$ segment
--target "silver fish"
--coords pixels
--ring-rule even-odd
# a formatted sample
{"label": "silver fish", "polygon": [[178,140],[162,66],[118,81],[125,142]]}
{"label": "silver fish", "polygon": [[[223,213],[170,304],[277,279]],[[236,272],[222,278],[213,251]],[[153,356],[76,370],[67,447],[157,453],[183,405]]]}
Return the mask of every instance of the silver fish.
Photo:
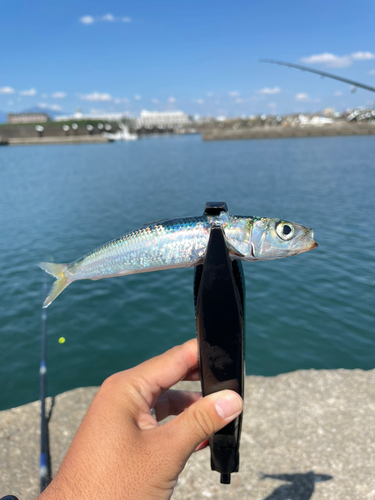
{"label": "silver fish", "polygon": [[224,212],[217,216],[205,216],[172,219],[168,219],[147,224],[141,228],[109,242],[70,264],[40,263],[41,268],[56,278],[51,290],[43,305],[44,308],[48,307],[57,296],[73,281],[85,279],[93,280],[159,270],[186,267],[192,267],[204,262],[205,255],[211,228],[215,226],[222,228],[231,258],[247,261],[271,260],[299,254],[317,247],[312,230],[301,225],[279,219],[241,216],[232,216]]}

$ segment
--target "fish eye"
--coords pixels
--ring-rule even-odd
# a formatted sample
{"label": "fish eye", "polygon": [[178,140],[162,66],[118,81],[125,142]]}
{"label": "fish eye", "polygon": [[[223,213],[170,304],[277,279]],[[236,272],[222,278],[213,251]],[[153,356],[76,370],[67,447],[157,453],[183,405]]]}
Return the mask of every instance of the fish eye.
{"label": "fish eye", "polygon": [[294,227],[289,223],[283,222],[279,222],[276,227],[276,231],[279,237],[284,240],[287,241],[293,238],[294,234]]}

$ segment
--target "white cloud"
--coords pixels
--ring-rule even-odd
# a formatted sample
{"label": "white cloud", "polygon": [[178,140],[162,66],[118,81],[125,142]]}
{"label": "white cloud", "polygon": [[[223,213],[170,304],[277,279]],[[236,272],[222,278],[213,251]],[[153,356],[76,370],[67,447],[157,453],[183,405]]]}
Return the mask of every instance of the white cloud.
{"label": "white cloud", "polygon": [[11,94],[15,93],[15,90],[11,87],[0,87],[0,94]]}
{"label": "white cloud", "polygon": [[19,94],[23,96],[35,96],[37,93],[36,89],[32,88],[31,89],[22,91],[19,91]]}
{"label": "white cloud", "polygon": [[141,100],[141,95],[138,94],[134,96],[135,100]]}
{"label": "white cloud", "polygon": [[176,98],[172,96],[171,96],[167,99],[169,103],[174,103],[176,102]]}
{"label": "white cloud", "polygon": [[271,103],[268,103],[268,106],[272,109],[276,108],[277,106],[277,104],[273,102],[269,102]]}
{"label": "white cloud", "polygon": [[368,71],[368,74],[371,75],[375,75],[375,69]]}
{"label": "white cloud", "polygon": [[96,21],[95,20],[91,15],[87,15],[82,17],[78,20],[83,24],[88,24],[86,25],[92,24]]}
{"label": "white cloud", "polygon": [[151,100],[154,104],[158,104],[160,101],[156,98],[152,98]]}
{"label": "white cloud", "polygon": [[230,93],[229,91],[229,96],[232,97],[237,97],[241,94],[240,93],[239,91],[231,91]]}
{"label": "white cloud", "polygon": [[235,101],[235,103],[241,103],[245,102],[245,100],[240,98],[236,98]]}
{"label": "white cloud", "polygon": [[260,94],[271,95],[277,94],[281,92],[281,90],[279,87],[275,87],[271,88],[266,87],[259,90],[259,92]]}
{"label": "white cloud", "polygon": [[206,96],[209,97],[213,97],[214,96],[213,92],[206,92]]}
{"label": "white cloud", "polygon": [[309,99],[309,98],[308,94],[304,93],[297,93],[295,96],[295,100],[300,101],[308,101]]}
{"label": "white cloud", "polygon": [[48,97],[48,94],[44,93],[44,95],[43,93],[41,97],[44,99]]}
{"label": "white cloud", "polygon": [[113,15],[109,13],[101,17],[101,19],[102,21],[113,22],[115,19]]}
{"label": "white cloud", "polygon": [[101,16],[96,16],[96,17],[89,15],[82,16],[79,20],[82,24],[89,25],[99,22],[116,22],[131,23],[132,19],[129,17],[115,17],[113,14],[109,13]]}
{"label": "white cloud", "polygon": [[308,94],[306,93],[297,93],[295,96],[295,100],[301,102],[317,103],[321,101],[318,99],[310,98]]}
{"label": "white cloud", "polygon": [[202,99],[198,99],[197,102],[198,104],[203,105],[204,104],[204,100]]}
{"label": "white cloud", "polygon": [[375,59],[375,54],[374,54],[370,52],[357,52],[351,54],[351,58],[354,60],[368,60]]}
{"label": "white cloud", "polygon": [[337,56],[333,54],[329,53],[324,53],[322,54],[312,55],[312,56],[301,58],[301,61],[308,64],[323,64],[329,67],[346,67],[351,65],[352,63],[350,56]]}
{"label": "white cloud", "polygon": [[59,99],[65,98],[67,94],[64,92],[62,91],[58,91],[51,94],[52,98]]}
{"label": "white cloud", "polygon": [[375,54],[368,52],[356,52],[349,55],[340,56],[330,53],[326,53],[318,54],[307,57],[301,58],[301,61],[308,64],[322,64],[328,67],[332,67],[341,68],[350,66],[354,61],[359,61],[375,59]]}
{"label": "white cloud", "polygon": [[93,93],[85,95],[80,95],[79,97],[83,100],[95,102],[93,101],[110,101],[112,100],[112,96],[110,94],[106,93],[101,93],[94,91]]}
{"label": "white cloud", "polygon": [[343,92],[341,91],[335,91],[333,95],[336,97],[342,96],[343,94]]}
{"label": "white cloud", "polygon": [[49,104],[45,103],[41,102],[43,103],[38,103],[38,107],[42,108],[43,109],[49,109],[55,111],[61,111],[62,109],[62,107],[56,104]]}
{"label": "white cloud", "polygon": [[10,106],[14,105],[14,101],[8,101],[8,105]]}

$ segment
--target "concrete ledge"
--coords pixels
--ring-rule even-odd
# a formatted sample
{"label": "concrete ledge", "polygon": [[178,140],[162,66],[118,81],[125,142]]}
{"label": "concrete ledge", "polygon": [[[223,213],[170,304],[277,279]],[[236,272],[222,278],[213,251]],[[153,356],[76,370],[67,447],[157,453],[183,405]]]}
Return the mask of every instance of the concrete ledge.
{"label": "concrete ledge", "polygon": [[297,127],[265,127],[243,128],[234,129],[232,128],[215,128],[202,131],[202,139],[206,141],[219,140],[257,139],[276,138],[309,137],[341,136],[362,135],[375,135],[375,125],[367,125],[354,124],[352,125],[343,125],[339,126],[335,125]]}
{"label": "concrete ledge", "polygon": [[37,137],[33,137],[9,138],[7,143],[11,146],[24,145],[66,144],[96,143],[107,143],[111,141],[107,138],[99,135],[93,136],[85,135],[83,136],[75,136]]}
{"label": "concrete ledge", "polygon": [[[375,371],[348,370],[322,371],[309,370],[290,373],[271,378],[247,376],[241,451],[240,472],[232,475],[232,484],[228,486],[219,484],[219,474],[210,470],[209,449],[193,454],[181,476],[173,496],[173,500],[211,498],[217,499],[292,500],[368,500],[375,499]],[[21,500],[34,500],[38,494],[39,426],[39,401],[0,412],[0,494],[16,494]],[[53,471],[57,470],[92,399],[98,388],[80,388],[57,396],[50,423],[50,442]],[[178,385],[192,390],[197,384],[183,382]],[[261,479],[262,474],[279,477]]]}

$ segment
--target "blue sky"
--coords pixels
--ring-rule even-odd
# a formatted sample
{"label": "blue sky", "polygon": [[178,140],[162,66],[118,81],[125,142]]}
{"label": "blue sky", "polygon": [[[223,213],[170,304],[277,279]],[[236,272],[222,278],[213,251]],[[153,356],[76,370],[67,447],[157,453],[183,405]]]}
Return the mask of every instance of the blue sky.
{"label": "blue sky", "polygon": [[69,113],[80,107],[85,113],[93,109],[138,114],[141,109],[157,110],[176,109],[203,115],[231,115],[314,111],[331,105],[338,110],[374,103],[375,95],[363,90],[352,94],[348,85],[287,68],[259,63],[259,58],[270,58],[305,64],[375,86],[375,10],[373,1],[291,0],[190,1],[150,0],[125,1],[67,0],[63,2],[34,0],[0,0],[0,110],[5,112],[25,110],[39,104]]}

